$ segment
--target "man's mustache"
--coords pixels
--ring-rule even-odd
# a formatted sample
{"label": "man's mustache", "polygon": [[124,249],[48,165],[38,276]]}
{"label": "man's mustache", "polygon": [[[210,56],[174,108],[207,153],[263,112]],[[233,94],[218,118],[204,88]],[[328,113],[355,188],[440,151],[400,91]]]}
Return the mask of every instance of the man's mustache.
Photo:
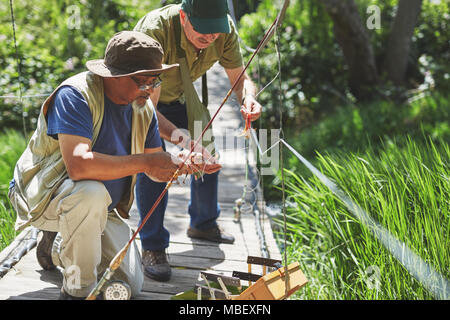
{"label": "man's mustache", "polygon": [[144,106],[147,100],[150,98],[150,94],[144,94],[139,96],[132,102],[138,105],[140,107]]}

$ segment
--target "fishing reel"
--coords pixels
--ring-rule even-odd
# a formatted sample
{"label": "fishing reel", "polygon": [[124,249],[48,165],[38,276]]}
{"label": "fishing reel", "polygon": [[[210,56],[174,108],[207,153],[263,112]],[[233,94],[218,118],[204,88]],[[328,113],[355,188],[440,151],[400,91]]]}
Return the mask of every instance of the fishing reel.
{"label": "fishing reel", "polygon": [[126,282],[118,280],[114,280],[116,281],[111,281],[106,284],[103,290],[103,296],[105,300],[130,300],[131,296],[131,288]]}

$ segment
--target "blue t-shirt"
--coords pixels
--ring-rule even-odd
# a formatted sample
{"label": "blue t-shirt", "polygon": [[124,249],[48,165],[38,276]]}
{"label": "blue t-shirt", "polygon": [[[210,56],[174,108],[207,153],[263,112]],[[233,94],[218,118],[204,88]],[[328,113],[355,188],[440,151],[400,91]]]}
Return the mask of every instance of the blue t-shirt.
{"label": "blue t-shirt", "polygon": [[[68,86],[64,86],[58,90],[54,97],[53,104],[49,107],[47,115],[48,123],[48,127],[47,134],[56,139],[58,134],[68,134],[81,136],[92,140],[93,132],[93,123],[90,109],[82,94],[72,87]],[[97,139],[95,143],[92,147],[92,151],[110,155],[129,155],[131,152],[131,139],[132,105],[119,105],[111,102],[105,94],[104,114],[101,128]],[[131,180],[131,176],[118,179],[102,181],[110,194],[112,201],[108,210],[115,208],[125,192],[129,191]],[[148,131],[145,143],[145,148],[156,148],[161,146],[161,141],[158,128],[158,122],[155,112]]]}

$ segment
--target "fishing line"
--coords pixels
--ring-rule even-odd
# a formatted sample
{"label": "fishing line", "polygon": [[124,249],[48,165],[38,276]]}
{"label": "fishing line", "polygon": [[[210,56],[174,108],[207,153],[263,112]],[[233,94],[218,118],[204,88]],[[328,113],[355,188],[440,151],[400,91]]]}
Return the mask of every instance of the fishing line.
{"label": "fishing line", "polygon": [[17,65],[18,71],[19,96],[19,102],[22,108],[22,122],[24,134],[25,139],[28,136],[26,126],[24,111],[22,95],[22,90],[21,77],[22,79],[21,70],[21,65],[18,50],[16,35],[15,20],[14,16],[13,1],[11,0],[9,2],[10,6],[10,10],[11,20],[13,32],[13,38],[15,49],[15,57]]}

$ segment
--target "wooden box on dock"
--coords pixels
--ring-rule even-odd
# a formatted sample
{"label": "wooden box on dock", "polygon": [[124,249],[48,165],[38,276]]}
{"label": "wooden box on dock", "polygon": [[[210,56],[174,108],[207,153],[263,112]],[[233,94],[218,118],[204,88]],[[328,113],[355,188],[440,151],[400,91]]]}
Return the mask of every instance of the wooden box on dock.
{"label": "wooden box on dock", "polygon": [[288,292],[286,296],[285,276],[284,267],[276,270],[268,274],[263,276],[238,296],[232,298],[235,300],[280,300],[286,298],[295,292],[307,283],[307,279],[301,270],[298,261],[288,265],[289,283]]}

